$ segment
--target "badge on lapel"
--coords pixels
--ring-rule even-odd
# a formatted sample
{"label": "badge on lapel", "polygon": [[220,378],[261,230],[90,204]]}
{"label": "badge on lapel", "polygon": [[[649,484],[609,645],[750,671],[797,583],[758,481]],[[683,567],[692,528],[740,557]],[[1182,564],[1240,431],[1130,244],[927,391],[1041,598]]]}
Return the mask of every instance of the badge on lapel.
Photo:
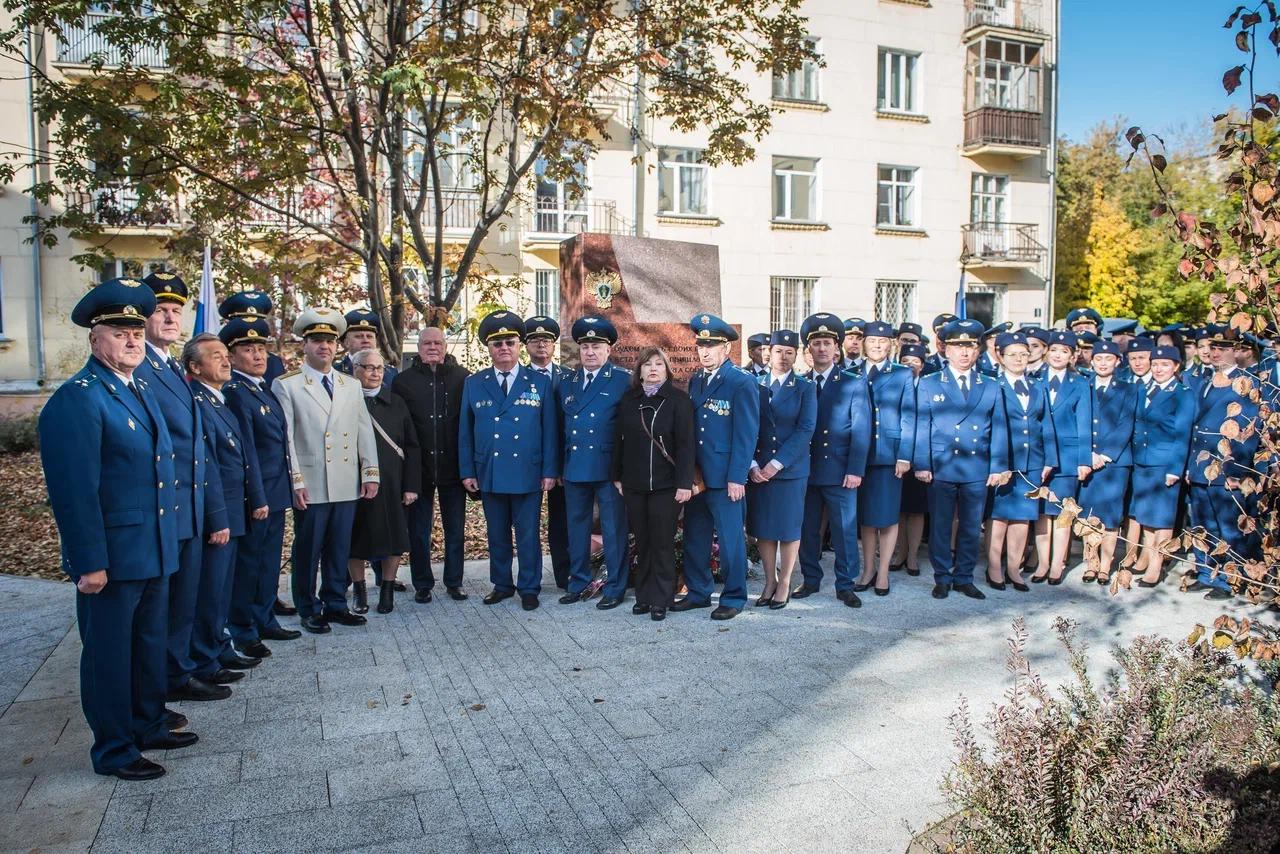
{"label": "badge on lapel", "polygon": [[127,420],[128,427],[132,430],[136,430],[136,424],[130,416]]}

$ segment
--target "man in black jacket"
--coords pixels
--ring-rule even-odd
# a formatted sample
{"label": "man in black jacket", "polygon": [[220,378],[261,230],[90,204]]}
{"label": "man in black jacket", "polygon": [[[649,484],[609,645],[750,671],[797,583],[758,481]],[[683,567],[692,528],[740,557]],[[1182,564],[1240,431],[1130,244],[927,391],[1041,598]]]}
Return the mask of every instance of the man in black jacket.
{"label": "man in black jacket", "polygon": [[458,434],[463,385],[469,371],[447,358],[443,331],[433,327],[422,330],[419,337],[417,362],[395,378],[391,388],[407,403],[417,433],[423,465],[422,492],[418,500],[409,507],[410,563],[416,603],[431,602],[435,579],[431,565],[431,541],[433,506],[437,492],[445,541],[444,582],[450,598],[461,601],[468,597],[461,589],[463,577],[463,545],[466,496],[461,483],[458,462]]}

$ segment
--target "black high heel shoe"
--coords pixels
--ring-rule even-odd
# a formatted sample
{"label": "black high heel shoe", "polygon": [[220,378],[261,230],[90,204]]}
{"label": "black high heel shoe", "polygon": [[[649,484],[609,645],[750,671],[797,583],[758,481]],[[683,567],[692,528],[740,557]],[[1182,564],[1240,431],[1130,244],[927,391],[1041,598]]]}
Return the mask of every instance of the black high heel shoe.
{"label": "black high heel shoe", "polygon": [[889,587],[880,588],[875,586],[874,590],[875,596],[887,596],[890,594],[891,588]]}
{"label": "black high heel shoe", "polygon": [[754,601],[754,606],[761,607],[769,606],[772,601],[772,596],[762,595]]}
{"label": "black high heel shoe", "polygon": [[1006,589],[1006,583],[1002,581],[998,582],[991,579],[989,573],[984,573],[987,585],[991,588],[998,591],[1002,591]]}
{"label": "black high heel shoe", "polygon": [[779,610],[785,608],[789,601],[789,596],[788,599],[780,600],[771,600],[769,604],[769,609],[774,610]]}

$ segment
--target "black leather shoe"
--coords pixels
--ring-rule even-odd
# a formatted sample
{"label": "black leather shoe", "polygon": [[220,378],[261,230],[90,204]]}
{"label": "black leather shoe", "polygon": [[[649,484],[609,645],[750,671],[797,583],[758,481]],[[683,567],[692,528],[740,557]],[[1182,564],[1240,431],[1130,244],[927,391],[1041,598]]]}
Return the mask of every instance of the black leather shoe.
{"label": "black leather shoe", "polygon": [[402,581],[396,580],[393,584],[393,588],[395,592],[407,592],[407,587]]}
{"label": "black leather shoe", "polygon": [[986,598],[984,593],[971,583],[954,585],[953,589],[958,592],[970,598],[981,600]]}
{"label": "black leather shoe", "polygon": [[789,601],[790,600],[771,600],[768,606],[770,610],[780,610],[786,607]]}
{"label": "black leather shoe", "polygon": [[292,616],[297,614],[297,609],[285,603],[277,597],[273,605],[273,611],[276,616]]}
{"label": "black leather shoe", "polygon": [[300,621],[301,628],[309,633],[318,634],[328,633],[332,630],[324,617],[314,615],[309,617],[303,617]]}
{"label": "black leather shoe", "polygon": [[889,572],[896,572],[901,571],[905,568],[905,564],[891,564],[889,568]]}
{"label": "black leather shoe", "polygon": [[997,582],[992,580],[988,573],[986,576],[986,582],[989,587],[995,590],[1002,591],[1006,589],[1006,582],[1002,581]]}
{"label": "black leather shoe", "polygon": [[913,569],[914,568],[907,567],[905,570],[908,575],[913,577],[917,577],[922,573],[918,567]]}
{"label": "black leather shoe", "polygon": [[164,767],[143,757],[141,757],[126,765],[106,773],[107,776],[114,776],[125,781],[143,781],[157,779],[166,773]]}
{"label": "black leather shoe", "polygon": [[324,617],[327,622],[351,627],[365,625],[367,622],[367,618],[361,615],[348,611],[325,612]]}
{"label": "black leather shoe", "polygon": [[559,603],[567,605],[576,603],[582,601],[584,598],[585,589],[582,591],[576,592],[568,592],[558,598]]}
{"label": "black leather shoe", "polygon": [[792,591],[791,598],[802,599],[815,594],[819,592],[819,588],[810,586],[806,584],[804,584]]}
{"label": "black leather shoe", "polygon": [[651,606],[637,602],[633,606],[631,610],[634,615],[642,615],[651,612]]}
{"label": "black leather shoe", "polygon": [[[351,610],[358,614],[364,614],[368,612],[369,608],[368,604],[367,583],[363,581],[353,582],[353,605]],[[390,587],[394,592],[394,584]]]}
{"label": "black leather shoe", "polygon": [[1184,592],[1188,593],[1206,591],[1212,589],[1210,585],[1204,583],[1197,580],[1187,586]]}
{"label": "black leather shoe", "polygon": [[231,690],[224,686],[209,684],[194,676],[189,678],[186,684],[168,692],[166,699],[170,701],[211,701],[225,699],[231,696]]}
{"label": "black leather shoe", "polygon": [[379,614],[386,614],[391,613],[394,609],[394,600],[395,592],[394,585],[390,584],[386,584],[379,587],[379,600],[376,609]]}
{"label": "black leather shoe", "polygon": [[762,595],[755,600],[754,605],[756,607],[768,607],[772,601],[772,596],[766,596]]}
{"label": "black leather shoe", "polygon": [[1047,575],[1038,575],[1034,574],[1030,577],[1029,581],[1034,584],[1042,583],[1046,581]]}
{"label": "black leather shoe", "polygon": [[170,731],[174,731],[183,729],[188,726],[189,722],[186,716],[166,708],[163,713],[163,719],[165,728]]}
{"label": "black leather shoe", "polygon": [[1225,600],[1233,598],[1234,594],[1231,590],[1216,587],[1205,594],[1204,599],[1209,600]]}
{"label": "black leather shoe", "polygon": [[430,603],[433,599],[433,594],[431,589],[421,589],[419,590],[415,590],[414,597],[414,602],[421,604]]}
{"label": "black leather shoe", "polygon": [[601,599],[602,600],[595,605],[598,610],[610,610],[617,607],[623,603],[623,597],[606,597]]}
{"label": "black leather shoe", "polygon": [[451,600],[458,601],[464,601],[468,599],[468,595],[459,588],[457,587],[447,587],[446,591]]}
{"label": "black leather shoe", "polygon": [[666,619],[667,608],[652,608],[649,612],[652,621],[662,621]]}
{"label": "black leather shoe", "polygon": [[257,657],[253,657],[237,654],[233,654],[223,657],[219,661],[222,667],[231,670],[245,670],[255,668],[261,663],[261,659]]}
{"label": "black leather shoe", "polygon": [[1025,583],[1010,580],[1008,583],[1015,591],[1022,592],[1030,592],[1030,587]]}
{"label": "black leather shoe", "polygon": [[1147,581],[1142,578],[1137,578],[1134,583],[1141,588],[1155,588],[1161,586],[1163,580],[1151,581]]}
{"label": "black leather shoe", "polygon": [[853,608],[860,608],[862,603],[859,597],[851,590],[845,590],[843,591],[837,591],[836,595],[838,600],[843,602],[847,606]]}
{"label": "black leather shoe", "polygon": [[855,583],[852,588],[855,593],[859,593],[864,592],[872,588],[872,583]]}
{"label": "black leather shoe", "polygon": [[260,640],[267,640],[284,641],[297,639],[301,636],[301,632],[297,630],[288,629],[280,627],[266,629],[260,632]]}
{"label": "black leather shoe", "polygon": [[721,605],[714,609],[711,615],[711,620],[724,621],[732,619],[741,613],[741,609],[729,606]]}
{"label": "black leather shoe", "polygon": [[539,606],[539,599],[537,595],[529,594],[522,594],[520,595],[522,609],[526,611],[531,611],[536,610]]}
{"label": "black leather shoe", "polygon": [[875,595],[881,597],[890,595],[891,588],[887,587],[883,588],[875,587],[874,590]]}
{"label": "black leather shoe", "polygon": [[944,599],[948,597],[950,590],[950,585],[938,583],[934,585],[931,595],[936,599]]}
{"label": "black leather shoe", "polygon": [[229,669],[224,667],[203,678],[203,681],[215,685],[227,685],[243,679],[246,674],[242,671]]}
{"label": "black leather shoe", "polygon": [[271,656],[271,650],[259,640],[245,645],[241,649],[246,655],[250,655],[260,659]]}
{"label": "black leather shoe", "polygon": [[669,610],[673,612],[683,612],[696,609],[709,608],[710,602],[697,602],[687,596],[677,600],[670,606]]}
{"label": "black leather shoe", "polygon": [[1047,584],[1051,586],[1058,586],[1062,584],[1065,579],[1065,574],[1059,576],[1056,578],[1051,577],[1047,578]]}
{"label": "black leather shoe", "polygon": [[195,744],[198,740],[197,734],[190,732],[170,732],[162,736],[139,744],[140,750],[171,750],[184,748]]}
{"label": "black leather shoe", "polygon": [[514,591],[501,591],[494,589],[483,598],[483,603],[487,605],[492,605],[514,596]]}

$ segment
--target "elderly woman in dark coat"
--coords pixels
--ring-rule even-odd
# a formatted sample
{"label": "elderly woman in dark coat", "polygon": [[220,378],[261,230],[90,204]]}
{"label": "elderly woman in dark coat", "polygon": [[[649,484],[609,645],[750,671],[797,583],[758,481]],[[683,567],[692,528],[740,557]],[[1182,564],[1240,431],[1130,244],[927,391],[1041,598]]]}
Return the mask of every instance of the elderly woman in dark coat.
{"label": "elderly woman in dark coat", "polygon": [[[405,508],[418,499],[422,470],[417,435],[408,408],[403,399],[383,386],[384,361],[377,349],[361,351],[352,355],[353,374],[360,383],[374,426],[377,443],[381,485],[376,498],[358,501],[354,520],[348,564],[354,590],[356,612],[365,613],[368,609],[365,575],[365,561],[380,561],[383,582],[394,582],[403,556],[410,546]],[[378,613],[390,613],[394,606],[394,583],[383,583],[380,587]]]}

